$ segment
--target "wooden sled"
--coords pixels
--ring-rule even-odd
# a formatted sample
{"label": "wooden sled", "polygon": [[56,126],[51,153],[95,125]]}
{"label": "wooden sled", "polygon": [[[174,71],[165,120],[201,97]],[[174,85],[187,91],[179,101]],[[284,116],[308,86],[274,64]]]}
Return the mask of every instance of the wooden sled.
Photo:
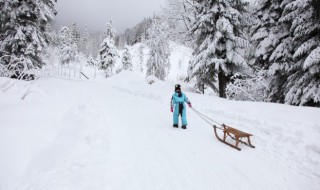
{"label": "wooden sled", "polygon": [[[254,148],[256,147],[252,145],[250,140],[250,136],[254,136],[252,134],[246,133],[231,127],[227,126],[223,124],[222,125],[223,128],[218,127],[215,125],[213,125],[214,130],[215,134],[219,141],[232,147],[240,151],[241,150],[238,146],[239,142],[240,142],[250,147]],[[226,139],[227,135],[232,138],[232,139],[236,141],[236,144],[234,145],[230,143],[226,142]],[[222,130],[224,134],[223,139],[220,138],[217,133],[217,128]],[[245,142],[241,140],[243,138],[247,138],[248,142]]]}

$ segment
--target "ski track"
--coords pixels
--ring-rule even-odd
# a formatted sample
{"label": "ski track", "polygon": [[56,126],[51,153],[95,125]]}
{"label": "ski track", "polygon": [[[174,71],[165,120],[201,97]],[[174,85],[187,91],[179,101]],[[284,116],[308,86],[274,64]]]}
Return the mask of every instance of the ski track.
{"label": "ski track", "polygon": [[[146,84],[143,79],[130,78],[115,84],[117,78],[104,81],[67,81],[60,79],[40,79],[31,83],[25,82],[14,84],[6,80],[1,80],[0,88],[5,93],[16,90],[20,93],[12,98],[23,102],[21,106],[29,106],[40,100],[43,105],[42,109],[35,112],[41,113],[49,126],[43,133],[51,132],[46,139],[37,141],[43,145],[36,147],[32,155],[25,160],[21,170],[9,180],[3,181],[0,190],[15,190],[98,189],[149,189],[235,189],[313,189],[318,189],[320,182],[319,162],[320,158],[320,147],[318,143],[308,142],[308,135],[315,139],[320,136],[320,126],[310,122],[300,122],[296,120],[284,120],[279,123],[266,117],[261,119],[256,117],[259,113],[252,112],[245,113],[243,107],[238,107],[241,102],[230,103],[226,100],[187,93],[194,106],[208,116],[254,134],[252,141],[257,148],[253,149],[240,145],[243,150],[239,152],[219,142],[215,137],[212,128],[188,108],[188,117],[189,125],[187,130],[172,128],[172,115],[169,110],[169,103],[173,86],[159,82],[151,86]],[[24,100],[20,100],[29,88],[35,92],[27,95]],[[259,108],[269,108],[270,104],[258,104]],[[14,112],[18,105],[9,112]],[[303,124],[304,128],[295,127]],[[51,113],[50,117],[44,113]],[[212,105],[207,104],[212,101]],[[6,106],[11,106],[10,102]]]}

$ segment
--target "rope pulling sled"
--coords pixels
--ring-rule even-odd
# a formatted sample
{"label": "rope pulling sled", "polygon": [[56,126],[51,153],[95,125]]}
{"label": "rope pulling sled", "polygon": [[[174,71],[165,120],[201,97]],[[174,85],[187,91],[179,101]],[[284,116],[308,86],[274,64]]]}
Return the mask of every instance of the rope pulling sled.
{"label": "rope pulling sled", "polygon": [[[203,114],[197,110],[193,108],[190,108],[205,121],[212,126],[213,126],[215,134],[215,135],[219,141],[227,145],[240,151],[241,149],[238,147],[239,143],[240,142],[252,148],[254,148],[256,147],[251,144],[250,137],[253,136],[253,135],[239,130],[232,127],[228,126],[224,124],[220,124],[207,116]],[[230,143],[226,141],[227,136],[236,141],[235,145]],[[223,132],[223,138],[220,138],[217,133],[217,129],[222,130]],[[247,138],[247,142],[242,141],[243,138]]]}

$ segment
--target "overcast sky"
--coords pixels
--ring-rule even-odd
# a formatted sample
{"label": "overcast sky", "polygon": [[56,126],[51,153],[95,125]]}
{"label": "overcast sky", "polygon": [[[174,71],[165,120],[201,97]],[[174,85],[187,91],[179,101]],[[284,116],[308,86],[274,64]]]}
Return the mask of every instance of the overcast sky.
{"label": "overcast sky", "polygon": [[55,19],[55,24],[54,24],[56,28],[62,25],[71,26],[75,21],[81,28],[88,27],[90,31],[97,30],[103,30],[107,21],[111,19],[113,20],[114,25],[117,30],[118,34],[123,33],[126,28],[132,27],[142,20],[144,18],[153,16],[154,13],[159,13],[164,5],[166,0],[58,0],[56,7],[58,14]]}

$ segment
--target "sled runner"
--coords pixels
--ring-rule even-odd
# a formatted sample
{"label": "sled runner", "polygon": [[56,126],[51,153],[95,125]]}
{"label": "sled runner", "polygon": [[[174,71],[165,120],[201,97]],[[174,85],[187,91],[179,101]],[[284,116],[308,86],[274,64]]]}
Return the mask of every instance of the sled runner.
{"label": "sled runner", "polygon": [[[218,126],[214,125],[213,126],[215,134],[219,141],[220,141],[225,144],[229,145],[231,147],[236,149],[240,151],[241,150],[238,146],[239,142],[240,142],[250,147],[254,148],[256,147],[252,145],[249,137],[254,135],[244,132],[241,131],[226,125],[222,124],[221,126],[224,128],[216,127]],[[232,139],[236,141],[235,145],[232,144],[226,141],[227,136],[231,137]],[[220,138],[217,133],[217,128],[222,130],[223,132],[223,139]],[[247,138],[248,143],[241,140],[243,138]]]}
{"label": "sled runner", "polygon": [[[251,144],[250,137],[253,136],[253,135],[236,129],[231,127],[224,124],[220,124],[209,117],[205,115],[197,110],[193,108],[190,108],[205,121],[212,126],[213,126],[215,134],[218,140],[225,144],[229,145],[231,147],[236,149],[240,151],[241,150],[238,146],[239,142],[240,142],[252,148],[254,148],[256,147]],[[236,143],[235,145],[234,145],[226,141],[227,136],[228,136],[237,142]],[[217,129],[219,129],[223,131],[223,139],[220,138],[217,133]],[[247,138],[248,143],[241,140],[243,138]],[[213,124],[214,123],[223,127],[219,127]]]}

